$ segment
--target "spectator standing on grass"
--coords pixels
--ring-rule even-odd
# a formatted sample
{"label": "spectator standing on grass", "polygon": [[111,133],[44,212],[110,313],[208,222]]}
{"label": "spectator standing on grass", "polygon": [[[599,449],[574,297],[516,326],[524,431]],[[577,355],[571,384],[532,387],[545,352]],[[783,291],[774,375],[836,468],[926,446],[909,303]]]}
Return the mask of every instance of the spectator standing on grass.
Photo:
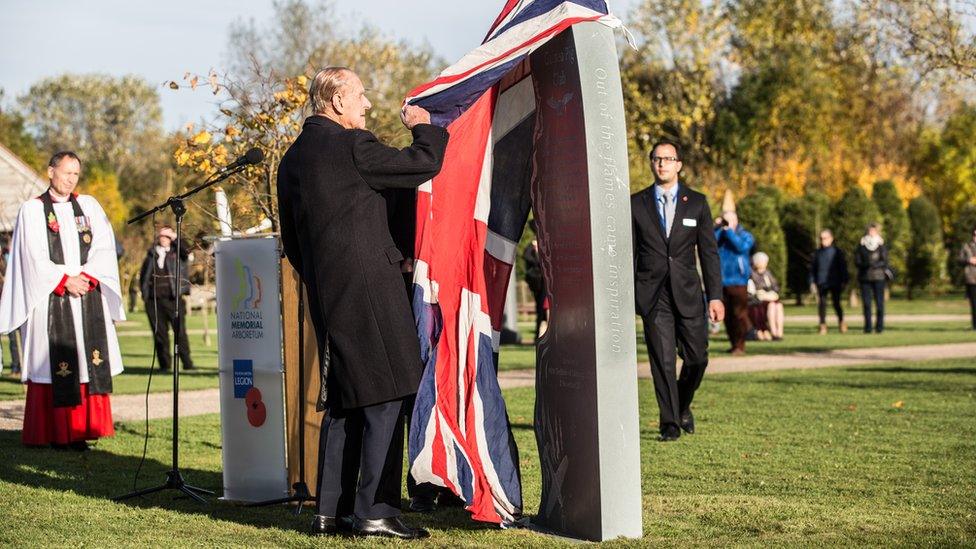
{"label": "spectator standing on grass", "polygon": [[[178,344],[178,349],[181,365],[184,370],[191,370],[195,369],[190,353],[190,347],[185,326],[187,310],[185,296],[190,294],[189,267],[191,256],[185,240],[177,242],[176,233],[170,226],[163,226],[159,231],[154,245],[148,250],[140,271],[140,287],[146,311],[153,333],[154,342],[161,371],[167,371],[171,367],[172,357],[170,349],[169,331],[171,327]],[[177,267],[177,247],[182,261],[180,271],[179,295],[177,295],[176,271]]]}
{"label": "spectator standing on grass", "polygon": [[750,319],[755,327],[758,339],[763,340],[781,340],[783,336],[784,318],[784,307],[780,299],[780,284],[768,269],[769,257],[763,252],[759,252],[753,255],[752,262],[753,267],[748,286]]}
{"label": "spectator standing on grass", "polygon": [[973,228],[973,239],[964,245],[959,252],[958,260],[960,264],[964,265],[964,280],[967,296],[970,306],[972,326],[973,330],[976,330],[976,227]]}
{"label": "spectator standing on grass", "polygon": [[723,289],[723,300],[728,310],[725,319],[726,332],[731,346],[729,352],[734,355],[741,355],[745,353],[746,336],[750,329],[747,286],[751,275],[750,254],[755,242],[753,235],[739,224],[737,216],[733,211],[725,211],[716,229],[715,233],[721,265]]}
{"label": "spectator standing on grass", "polygon": [[844,319],[844,313],[841,301],[841,295],[849,280],[849,274],[846,259],[843,251],[833,245],[834,239],[832,231],[825,228],[820,234],[820,246],[814,255],[811,265],[810,279],[818,298],[819,332],[822,336],[828,333],[826,318],[827,297],[830,296],[838,321],[839,333],[847,333],[847,325]]}
{"label": "spectator standing on grass", "polygon": [[876,223],[871,223],[867,228],[866,233],[862,238],[855,254],[855,263],[857,267],[863,305],[864,325],[864,333],[872,333],[872,302],[874,302],[876,314],[874,325],[874,332],[879,333],[883,332],[884,326],[884,313],[885,289],[888,276],[891,272],[888,260],[888,251],[880,232],[880,226]]}

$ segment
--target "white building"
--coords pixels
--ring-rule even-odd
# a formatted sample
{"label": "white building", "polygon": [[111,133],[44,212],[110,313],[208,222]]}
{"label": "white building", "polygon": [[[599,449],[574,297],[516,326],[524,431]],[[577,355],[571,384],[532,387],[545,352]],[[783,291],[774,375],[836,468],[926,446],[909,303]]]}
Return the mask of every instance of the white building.
{"label": "white building", "polygon": [[30,198],[38,196],[46,190],[48,186],[47,180],[43,178],[11,151],[0,143],[0,234],[12,232],[20,206]]}

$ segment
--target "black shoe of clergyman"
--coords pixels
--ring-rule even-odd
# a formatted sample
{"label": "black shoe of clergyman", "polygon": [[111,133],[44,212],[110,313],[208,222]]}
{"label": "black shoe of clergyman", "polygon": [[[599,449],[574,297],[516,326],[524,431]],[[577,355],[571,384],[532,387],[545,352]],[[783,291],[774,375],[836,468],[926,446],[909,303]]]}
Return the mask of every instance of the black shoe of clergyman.
{"label": "black shoe of clergyman", "polygon": [[407,526],[402,523],[399,517],[395,517],[378,519],[363,519],[356,517],[353,521],[353,534],[363,536],[377,536],[390,537],[402,539],[420,539],[429,537],[429,533],[425,530],[421,528],[412,528]]}
{"label": "black shoe of clergyman", "polygon": [[680,430],[677,428],[672,426],[662,430],[658,440],[662,442],[666,442],[678,440],[680,436]]}
{"label": "black shoe of clergyman", "polygon": [[419,513],[432,513],[436,508],[436,504],[434,496],[424,495],[412,496],[408,507],[409,511]]}
{"label": "black shoe of clergyman", "polygon": [[352,527],[352,521],[351,517],[341,517],[337,519],[333,517],[321,515],[315,515],[310,530],[311,535],[330,535],[349,532]]}
{"label": "black shoe of clergyman", "polygon": [[680,426],[682,430],[689,434],[694,434],[695,430],[695,424],[694,417],[690,410],[682,414],[680,418]]}

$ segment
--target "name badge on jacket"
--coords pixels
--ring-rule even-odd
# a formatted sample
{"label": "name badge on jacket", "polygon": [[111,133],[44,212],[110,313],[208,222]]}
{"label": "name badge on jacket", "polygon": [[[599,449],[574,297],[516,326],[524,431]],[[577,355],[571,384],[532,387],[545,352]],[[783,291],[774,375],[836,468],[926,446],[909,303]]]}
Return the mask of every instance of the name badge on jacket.
{"label": "name badge on jacket", "polygon": [[683,218],[682,221],[683,226],[690,227],[696,227],[697,225],[697,219],[693,218]]}

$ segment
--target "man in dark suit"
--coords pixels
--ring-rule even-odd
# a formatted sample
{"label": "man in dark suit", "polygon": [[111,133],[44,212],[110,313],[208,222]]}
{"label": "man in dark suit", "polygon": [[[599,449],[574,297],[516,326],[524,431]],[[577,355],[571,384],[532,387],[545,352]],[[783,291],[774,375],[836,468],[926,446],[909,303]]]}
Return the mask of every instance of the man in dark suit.
{"label": "man in dark suit", "polygon": [[330,352],[325,416],[321,426],[319,465],[318,512],[311,528],[320,535],[348,529],[360,535],[378,535],[411,539],[427,536],[427,531],[408,527],[400,521],[403,442],[403,412],[406,399],[416,392],[423,371],[418,341],[401,274],[402,255],[391,236],[383,190],[417,187],[439,173],[448,141],[447,131],[431,124],[428,112],[409,105],[401,111],[401,120],[414,136],[412,145],[401,150],[380,144],[372,133],[365,130],[366,112],[371,106],[359,77],[348,69],[336,67],[322,70],[313,79],[309,92],[313,114],[305,122],[302,132],[283,157],[278,172],[278,197],[282,241],[286,256],[301,274],[307,291],[320,352]]}
{"label": "man in dark suit", "polygon": [[[722,297],[721,270],[710,209],[704,196],[679,183],[679,175],[682,165],[679,146],[670,142],[658,142],[649,153],[656,184],[631,196],[636,310],[642,317],[656,395],[660,411],[660,441],[677,440],[682,429],[691,435],[695,427],[690,405],[707,367],[708,328],[705,297],[707,296],[707,315],[714,322],[722,322],[725,312]],[[676,379],[676,361],[678,354],[684,359],[680,377]],[[696,267],[696,256],[701,268],[701,278]],[[702,281],[706,290],[703,296]]]}

